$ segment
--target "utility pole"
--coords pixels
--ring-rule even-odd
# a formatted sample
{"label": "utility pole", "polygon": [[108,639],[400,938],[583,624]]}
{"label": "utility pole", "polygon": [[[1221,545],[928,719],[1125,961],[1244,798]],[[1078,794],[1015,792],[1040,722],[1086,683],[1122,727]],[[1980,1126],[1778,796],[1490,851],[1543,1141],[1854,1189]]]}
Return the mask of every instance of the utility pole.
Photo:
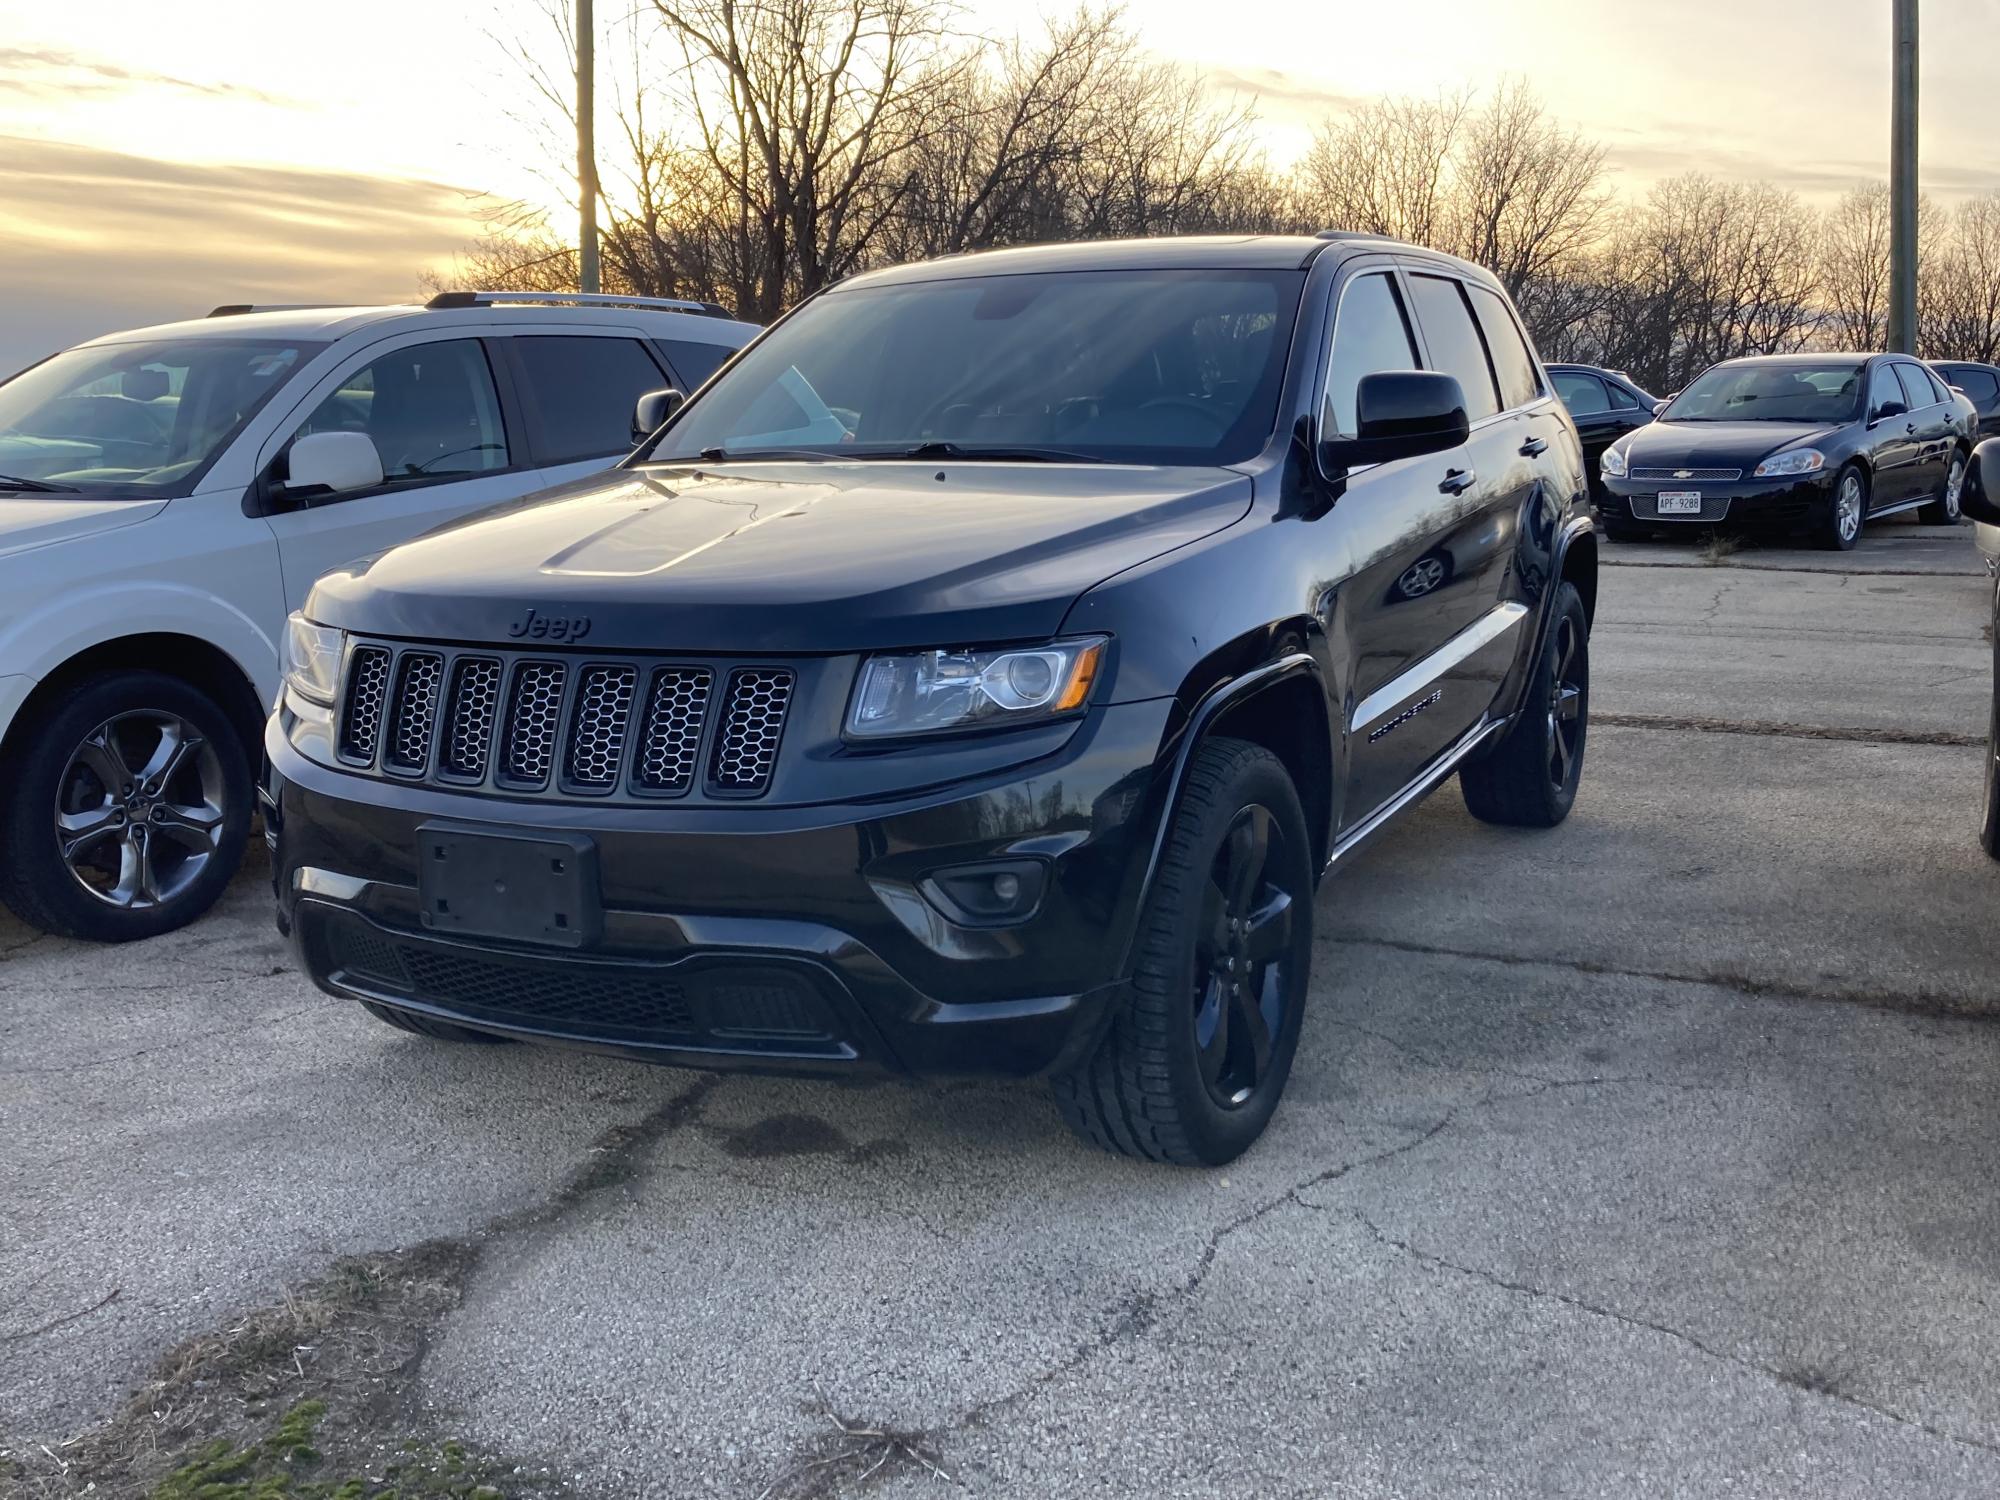
{"label": "utility pole", "polygon": [[579,291],[595,295],[600,289],[599,261],[595,210],[599,193],[594,151],[594,31],[593,0],[576,0],[576,60],[578,160],[577,175],[580,204],[579,243]]}
{"label": "utility pole", "polygon": [[1888,341],[1890,351],[1915,354],[1917,341],[1918,214],[1918,0],[1893,0],[1894,15],[1891,180],[1891,255]]}

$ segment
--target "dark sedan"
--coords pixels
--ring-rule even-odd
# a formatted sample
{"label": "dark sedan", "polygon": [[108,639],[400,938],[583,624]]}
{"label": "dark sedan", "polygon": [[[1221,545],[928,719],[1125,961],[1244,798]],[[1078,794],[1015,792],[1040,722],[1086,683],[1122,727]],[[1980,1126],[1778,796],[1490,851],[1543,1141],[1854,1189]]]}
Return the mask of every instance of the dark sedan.
{"label": "dark sedan", "polygon": [[2000,436],[2000,366],[1968,361],[1936,361],[1931,366],[1947,383],[1969,399],[1978,413],[1980,437]]}
{"label": "dark sedan", "polygon": [[1977,420],[1972,404],[1913,358],[1895,355],[1786,355],[1742,358],[1713,366],[1690,383],[1650,423],[1607,447],[1601,463],[1604,491],[1599,518],[1614,541],[1684,524],[1736,524],[1807,532],[1823,547],[1844,550],[1855,546],[1865,522],[1918,508],[1925,522],[1954,525]]}
{"label": "dark sedan", "polygon": [[1557,393],[1575,422],[1583,447],[1594,501],[1603,500],[1599,469],[1601,455],[1614,441],[1651,421],[1657,400],[1620,372],[1587,365],[1558,363],[1545,366]]}

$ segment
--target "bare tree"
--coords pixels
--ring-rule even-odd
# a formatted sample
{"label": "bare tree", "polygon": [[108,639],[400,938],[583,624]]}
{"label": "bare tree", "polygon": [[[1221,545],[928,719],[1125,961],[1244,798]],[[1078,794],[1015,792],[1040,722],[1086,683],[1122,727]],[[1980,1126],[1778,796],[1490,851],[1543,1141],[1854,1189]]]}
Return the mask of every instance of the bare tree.
{"label": "bare tree", "polygon": [[1948,218],[1939,212],[1929,233],[1919,239],[1926,247],[1919,287],[1919,349],[1926,357],[1964,359],[1991,363],[2000,357],[2000,193],[1964,202]]}
{"label": "bare tree", "polygon": [[1604,234],[1612,199],[1603,184],[1605,150],[1553,119],[1530,88],[1518,80],[1505,84],[1491,102],[1465,121],[1452,156],[1453,175],[1446,243],[1457,253],[1489,268],[1515,296],[1532,281],[1548,278],[1595,246]]}
{"label": "bare tree", "polygon": [[1450,190],[1453,152],[1471,107],[1471,93],[1463,92],[1426,99],[1405,98],[1374,101],[1343,118],[1323,121],[1299,170],[1302,197],[1328,226],[1382,234],[1441,249],[1451,234]]}

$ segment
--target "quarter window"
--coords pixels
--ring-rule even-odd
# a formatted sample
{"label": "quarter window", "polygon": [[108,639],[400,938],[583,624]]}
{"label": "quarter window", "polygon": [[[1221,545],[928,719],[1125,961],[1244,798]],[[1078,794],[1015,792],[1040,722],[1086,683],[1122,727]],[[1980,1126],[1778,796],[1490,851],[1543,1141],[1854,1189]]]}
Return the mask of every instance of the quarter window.
{"label": "quarter window", "polygon": [[1619,409],[1636,409],[1639,404],[1638,400],[1629,390],[1615,382],[1606,382],[1606,387],[1610,393],[1613,407]]}
{"label": "quarter window", "polygon": [[499,405],[485,354],[478,340],[453,340],[408,346],[375,359],[342,379],[292,436],[335,431],[363,432],[374,441],[388,485],[476,474],[509,467],[510,457]]}
{"label": "quarter window", "polygon": [[1904,390],[1908,407],[1914,411],[1936,404],[1938,399],[1925,373],[1915,365],[1898,363],[1894,368]]}
{"label": "quarter window", "polygon": [[1457,377],[1464,391],[1468,418],[1475,422],[1499,412],[1498,393],[1488,356],[1460,283],[1453,279],[1414,273],[1410,278],[1417,315],[1436,369]]}
{"label": "quarter window", "polygon": [[701,385],[727,360],[734,350],[726,345],[702,343],[682,340],[661,340],[660,346],[682,386],[683,394],[690,394]]}
{"label": "quarter window", "polygon": [[1416,369],[1417,362],[1403,306],[1391,275],[1371,272],[1350,282],[1340,300],[1332,345],[1322,425],[1325,437],[1357,435],[1357,396],[1360,380],[1368,374]]}
{"label": "quarter window", "polygon": [[1594,376],[1574,371],[1554,371],[1551,376],[1559,396],[1572,415],[1578,416],[1602,413],[1610,410],[1605,385]]}
{"label": "quarter window", "polygon": [[537,458],[546,464],[622,454],[632,447],[631,423],[638,397],[663,386],[666,378],[640,343],[626,338],[575,336],[521,336],[512,341],[540,423]]}
{"label": "quarter window", "polygon": [[2000,397],[2000,382],[1992,373],[1972,368],[1963,368],[1954,372],[1954,381],[1975,404],[1984,406]]}
{"label": "quarter window", "polygon": [[1472,301],[1498,376],[1500,391],[1506,406],[1511,409],[1526,406],[1543,394],[1533,357],[1518,326],[1504,299],[1488,288],[1474,285],[1470,288]]}

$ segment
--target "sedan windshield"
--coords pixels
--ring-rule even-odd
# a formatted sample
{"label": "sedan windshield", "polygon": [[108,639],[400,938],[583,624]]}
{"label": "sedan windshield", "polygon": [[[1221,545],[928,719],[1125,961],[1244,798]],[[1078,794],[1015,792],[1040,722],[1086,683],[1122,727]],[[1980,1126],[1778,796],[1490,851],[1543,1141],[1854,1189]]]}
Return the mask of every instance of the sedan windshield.
{"label": "sedan windshield", "polygon": [[833,292],[810,303],[731,364],[647,456],[654,461],[747,457],[1041,460],[1207,465],[1239,462],[1259,452],[1272,435],[1289,336],[1303,281],[1301,272],[1207,270],[1067,272],[972,277]]}
{"label": "sedan windshield", "polygon": [[1662,415],[1665,421],[1723,421],[1764,420],[1812,423],[1836,423],[1851,420],[1857,413],[1863,366],[1853,361],[1816,364],[1787,361],[1783,363],[1745,363],[1712,367],[1689,384]]}
{"label": "sedan windshield", "polygon": [[87,346],[65,351],[0,385],[0,498],[33,492],[87,490],[96,497],[160,498],[188,494],[225,445],[316,346],[256,339],[203,338],[172,341]]}

